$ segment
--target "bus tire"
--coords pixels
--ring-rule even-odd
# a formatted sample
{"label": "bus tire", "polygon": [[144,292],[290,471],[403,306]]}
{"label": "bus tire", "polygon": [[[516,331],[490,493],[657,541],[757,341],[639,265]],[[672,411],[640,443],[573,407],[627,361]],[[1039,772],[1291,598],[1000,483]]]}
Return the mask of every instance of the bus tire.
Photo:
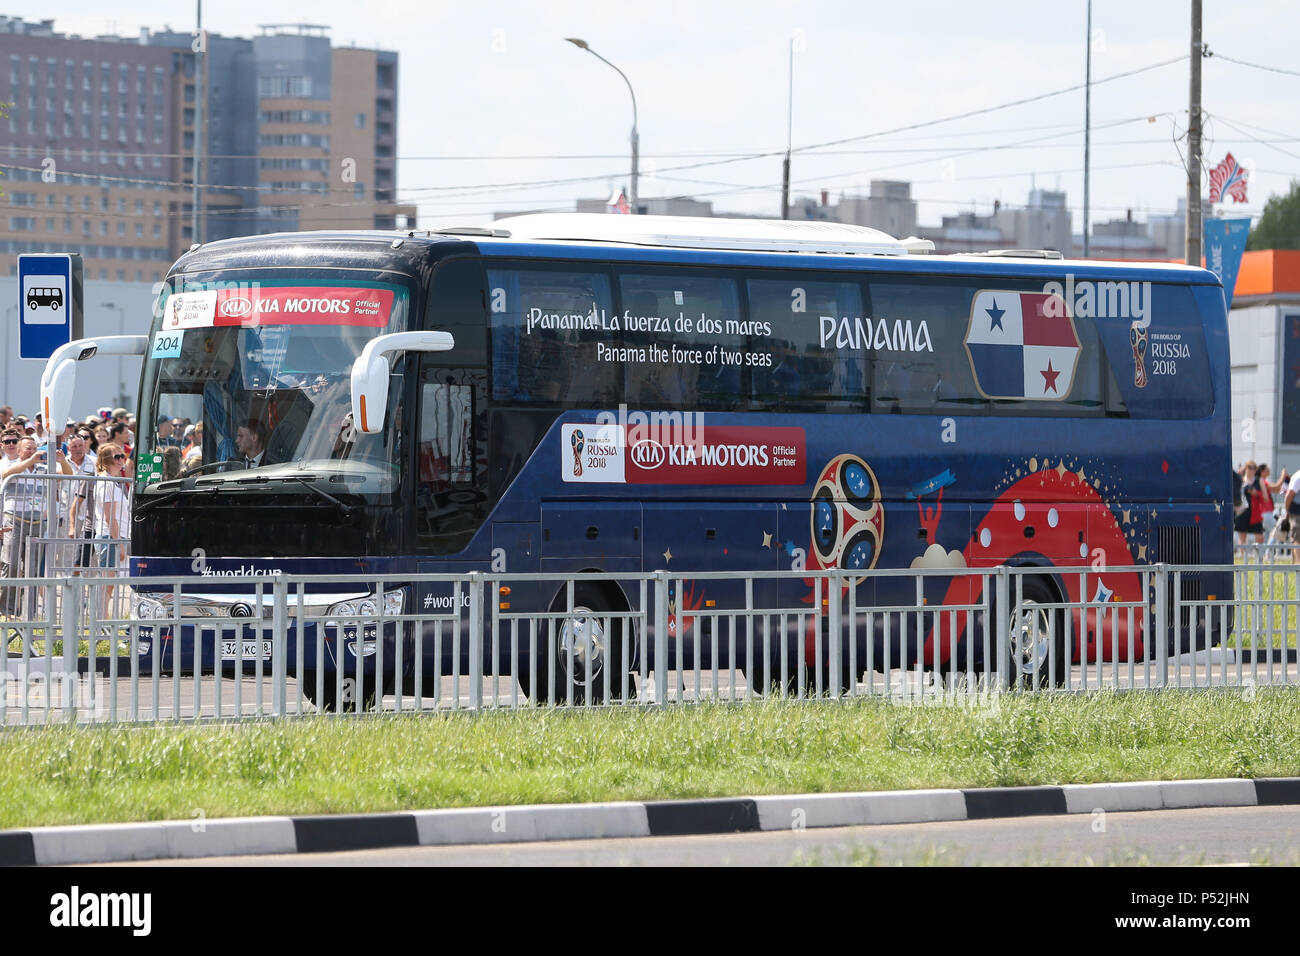
{"label": "bus tire", "polygon": [[[537,646],[532,657],[521,670],[520,683],[524,693],[538,704],[567,704],[571,690],[574,705],[604,702],[606,673],[608,669],[609,700],[621,699],[622,693],[622,676],[627,668],[624,662],[622,632],[618,621],[604,618],[605,614],[625,612],[628,608],[621,595],[616,596],[593,582],[576,582],[574,586],[573,614],[556,625],[554,655],[550,648],[550,628],[545,623],[537,628]],[[560,589],[550,605],[550,613],[563,613],[568,607],[567,589]],[[587,654],[592,654],[590,687],[586,679]],[[573,647],[573,676],[568,675],[569,646]],[[636,635],[634,629],[628,643],[634,660]],[[628,680],[629,696],[635,696],[635,686],[630,675]]]}
{"label": "bus tire", "polygon": [[[1065,659],[1065,637],[1064,616],[1062,610],[1040,607],[1044,604],[1058,603],[1060,599],[1051,584],[1041,577],[1026,577],[1023,584],[1022,601],[1019,616],[1013,608],[1008,615],[1008,639],[1011,662],[1011,687],[1026,689],[1064,686],[1070,662]],[[995,660],[992,669],[1000,670],[1000,662]],[[1014,605],[1014,589],[1011,600]]]}

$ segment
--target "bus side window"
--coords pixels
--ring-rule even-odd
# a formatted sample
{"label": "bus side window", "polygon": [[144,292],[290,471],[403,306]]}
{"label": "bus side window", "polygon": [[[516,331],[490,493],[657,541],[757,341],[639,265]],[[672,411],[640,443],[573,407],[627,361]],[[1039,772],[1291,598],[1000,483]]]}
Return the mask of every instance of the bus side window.
{"label": "bus side window", "polygon": [[637,406],[730,410],[742,406],[747,338],[740,331],[742,317],[738,287],[735,280],[692,270],[671,274],[652,274],[625,269],[619,278],[625,346],[625,394],[628,405]]}
{"label": "bus side window", "polygon": [[[816,282],[794,277],[782,281],[750,280],[747,284],[750,305],[749,318],[759,331],[750,337],[750,350],[756,357],[752,380],[751,399],[752,407],[776,410],[847,410],[864,408],[866,396],[865,351],[861,340],[844,345],[837,333],[846,320],[850,327],[864,315],[860,286],[851,282]],[[770,336],[761,335],[761,330],[770,327]]]}
{"label": "bus side window", "polygon": [[487,275],[490,315],[493,401],[586,407],[611,403],[617,397],[616,384],[622,365],[611,347],[618,345],[618,333],[609,328],[613,312],[609,279],[604,273],[540,268],[489,268]]}

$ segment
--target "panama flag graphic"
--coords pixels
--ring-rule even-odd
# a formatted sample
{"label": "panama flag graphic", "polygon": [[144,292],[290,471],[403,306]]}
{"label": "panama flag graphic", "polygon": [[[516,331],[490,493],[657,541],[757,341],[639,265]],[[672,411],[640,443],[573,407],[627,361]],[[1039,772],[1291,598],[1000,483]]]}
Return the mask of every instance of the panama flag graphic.
{"label": "panama flag graphic", "polygon": [[995,399],[1064,400],[1070,393],[1080,351],[1080,344],[1066,302],[1059,295],[991,290],[981,290],[974,296],[965,343],[977,386],[983,397]]}

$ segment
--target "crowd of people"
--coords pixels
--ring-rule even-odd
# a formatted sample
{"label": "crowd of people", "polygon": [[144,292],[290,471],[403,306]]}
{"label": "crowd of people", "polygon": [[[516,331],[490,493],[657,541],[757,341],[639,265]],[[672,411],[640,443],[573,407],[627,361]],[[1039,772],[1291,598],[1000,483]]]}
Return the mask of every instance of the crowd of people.
{"label": "crowd of people", "polygon": [[[1277,480],[1272,480],[1269,466],[1249,460],[1234,473],[1234,527],[1239,545],[1265,543],[1265,518],[1272,515],[1275,521],[1270,540],[1300,544],[1300,473],[1289,475],[1285,467]],[[1284,491],[1283,503],[1275,511],[1275,497]]]}
{"label": "crowd of people", "polygon": [[[41,569],[27,567],[33,538],[70,538],[80,542],[54,559],[59,565],[69,564],[75,573],[92,569],[116,570],[125,566],[127,555],[121,542],[129,537],[131,498],[129,481],[88,480],[93,477],[104,479],[128,479],[132,476],[135,445],[135,418],[124,409],[103,408],[81,420],[69,418],[56,432],[40,416],[15,415],[10,406],[0,406],[0,485],[3,489],[3,515],[0,521],[0,579],[40,576]],[[22,607],[25,588],[3,588],[0,612],[10,617],[31,611]],[[87,476],[87,481],[59,482],[53,513],[58,526],[50,527],[50,481],[39,476],[55,473]],[[176,453],[183,456],[186,448],[177,442]]]}

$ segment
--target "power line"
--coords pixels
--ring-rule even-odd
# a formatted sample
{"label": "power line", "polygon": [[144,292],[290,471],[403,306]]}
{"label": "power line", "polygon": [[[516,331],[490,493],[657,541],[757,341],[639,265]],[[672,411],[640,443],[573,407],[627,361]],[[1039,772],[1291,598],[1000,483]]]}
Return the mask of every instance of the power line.
{"label": "power line", "polygon": [[[1066,94],[1083,89],[1088,84],[1076,84],[1071,86],[1015,100],[989,107],[969,111],[933,120],[916,123],[863,135],[832,140],[795,148],[794,152],[799,152],[831,146],[928,127],[942,123],[965,119]],[[1186,60],[1188,53],[1173,58],[1091,81],[1093,86],[1136,75]]]}
{"label": "power line", "polygon": [[1265,65],[1242,60],[1235,58],[1216,52],[1207,49],[1204,55],[1208,58],[1213,57],[1229,62],[1251,68],[1286,75],[1300,77],[1300,71],[1292,70]]}
{"label": "power line", "polygon": [[1242,135],[1255,142],[1275,150],[1293,158],[1300,159],[1300,154],[1283,149],[1272,142],[1261,139],[1220,116],[1218,120],[1231,129],[1235,130]]}

